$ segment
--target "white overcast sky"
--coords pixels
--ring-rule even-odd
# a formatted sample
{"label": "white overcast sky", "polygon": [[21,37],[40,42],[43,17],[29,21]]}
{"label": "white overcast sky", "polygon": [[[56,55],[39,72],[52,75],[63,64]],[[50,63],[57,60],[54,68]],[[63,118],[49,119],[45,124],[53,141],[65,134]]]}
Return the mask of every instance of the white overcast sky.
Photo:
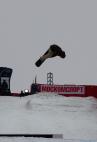
{"label": "white overcast sky", "polygon": [[[54,83],[57,84],[97,84],[97,0],[0,0],[0,66],[8,67],[13,69],[13,72],[11,80],[11,91],[18,91],[30,88],[30,84],[34,81],[33,80],[36,74],[38,83],[46,83],[47,72],[52,72],[54,75]],[[54,43],[60,45],[66,53],[66,58],[64,59],[57,57],[50,59],[43,63],[43,64],[39,69],[34,64],[39,57],[48,49],[50,45]]]}

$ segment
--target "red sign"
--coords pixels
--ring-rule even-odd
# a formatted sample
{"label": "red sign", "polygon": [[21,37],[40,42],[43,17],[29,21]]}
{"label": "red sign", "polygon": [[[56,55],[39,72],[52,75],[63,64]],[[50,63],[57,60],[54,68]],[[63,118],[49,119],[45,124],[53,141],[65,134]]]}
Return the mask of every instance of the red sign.
{"label": "red sign", "polygon": [[40,84],[39,87],[40,92],[52,92],[60,94],[85,94],[85,86],[79,85],[50,85]]}

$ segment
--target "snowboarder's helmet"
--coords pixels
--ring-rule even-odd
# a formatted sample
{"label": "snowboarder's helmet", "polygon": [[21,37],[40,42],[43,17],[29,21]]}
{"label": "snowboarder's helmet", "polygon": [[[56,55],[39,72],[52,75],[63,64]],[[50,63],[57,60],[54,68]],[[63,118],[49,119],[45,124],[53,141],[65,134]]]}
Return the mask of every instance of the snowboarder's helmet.
{"label": "snowboarder's helmet", "polygon": [[63,50],[61,53],[60,51],[60,56],[61,58],[65,58],[66,56],[65,52]]}

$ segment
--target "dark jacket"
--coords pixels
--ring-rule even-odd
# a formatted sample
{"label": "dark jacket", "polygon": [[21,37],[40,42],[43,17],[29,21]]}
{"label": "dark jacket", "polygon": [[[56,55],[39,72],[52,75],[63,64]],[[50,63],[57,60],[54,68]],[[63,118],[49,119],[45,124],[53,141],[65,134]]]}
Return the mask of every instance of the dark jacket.
{"label": "dark jacket", "polygon": [[53,53],[52,57],[59,56],[63,58],[65,58],[66,55],[64,51],[62,51],[62,50],[59,46],[55,45],[51,45],[50,48],[51,49]]}

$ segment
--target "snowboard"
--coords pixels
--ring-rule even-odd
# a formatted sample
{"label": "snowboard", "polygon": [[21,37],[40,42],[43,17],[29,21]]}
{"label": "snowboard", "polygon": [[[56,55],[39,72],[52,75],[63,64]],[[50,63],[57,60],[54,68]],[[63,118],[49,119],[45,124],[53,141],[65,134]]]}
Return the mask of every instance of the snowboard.
{"label": "snowboard", "polygon": [[41,60],[43,59],[41,58],[37,60],[35,64],[37,67],[40,67],[45,60]]}
{"label": "snowboard", "polygon": [[45,60],[47,59],[49,54],[48,55],[49,51],[48,49],[44,54],[45,55],[40,56],[42,57],[38,59],[35,64],[37,67],[40,67]]}

